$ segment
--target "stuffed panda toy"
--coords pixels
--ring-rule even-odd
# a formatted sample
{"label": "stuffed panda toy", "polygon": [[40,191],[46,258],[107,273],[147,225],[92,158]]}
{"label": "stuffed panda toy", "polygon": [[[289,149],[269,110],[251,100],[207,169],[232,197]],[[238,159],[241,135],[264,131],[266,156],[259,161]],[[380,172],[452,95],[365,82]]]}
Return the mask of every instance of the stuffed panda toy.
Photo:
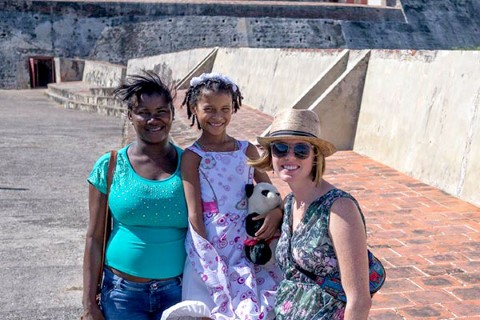
{"label": "stuffed panda toy", "polygon": [[277,207],[282,205],[282,200],[279,192],[272,184],[263,182],[255,185],[250,184],[246,186],[246,193],[248,200],[248,214],[246,218],[246,232],[251,238],[246,239],[244,243],[244,249],[246,257],[255,264],[262,265],[266,264],[272,257],[272,251],[269,244],[264,240],[254,240],[255,234],[263,224],[264,219],[256,220],[251,219],[257,216],[266,213]]}

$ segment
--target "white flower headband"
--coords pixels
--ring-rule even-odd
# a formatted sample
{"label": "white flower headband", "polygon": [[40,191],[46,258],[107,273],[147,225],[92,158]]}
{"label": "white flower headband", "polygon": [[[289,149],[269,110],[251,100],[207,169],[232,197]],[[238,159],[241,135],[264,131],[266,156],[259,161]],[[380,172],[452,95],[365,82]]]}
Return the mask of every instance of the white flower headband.
{"label": "white flower headband", "polygon": [[228,76],[218,73],[204,73],[197,77],[193,77],[190,82],[190,86],[192,87],[196,87],[196,86],[209,80],[219,80],[223,82],[224,83],[231,85],[234,92],[238,91],[237,90],[237,85]]}

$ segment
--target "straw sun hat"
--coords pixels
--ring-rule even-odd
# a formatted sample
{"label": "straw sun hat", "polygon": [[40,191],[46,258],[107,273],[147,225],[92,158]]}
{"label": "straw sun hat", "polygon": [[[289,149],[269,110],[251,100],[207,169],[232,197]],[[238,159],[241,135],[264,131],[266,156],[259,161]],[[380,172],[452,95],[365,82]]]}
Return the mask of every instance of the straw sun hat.
{"label": "straw sun hat", "polygon": [[292,139],[304,140],[317,147],[325,158],[336,152],[336,147],[331,143],[320,138],[321,134],[320,122],[316,113],[310,110],[300,109],[288,109],[280,112],[274,117],[269,133],[264,137],[257,137],[257,141],[265,148],[269,148],[269,144],[274,141],[281,140],[294,140]]}

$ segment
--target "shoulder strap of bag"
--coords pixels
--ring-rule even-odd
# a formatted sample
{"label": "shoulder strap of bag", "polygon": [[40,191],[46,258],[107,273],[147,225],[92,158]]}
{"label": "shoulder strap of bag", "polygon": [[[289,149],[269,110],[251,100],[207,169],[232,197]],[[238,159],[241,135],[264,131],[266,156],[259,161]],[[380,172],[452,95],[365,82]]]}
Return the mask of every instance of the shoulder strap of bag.
{"label": "shoulder strap of bag", "polygon": [[306,270],[302,268],[295,262],[290,255],[290,260],[297,271],[303,274],[312,280],[317,284],[324,290],[339,300],[346,302],[346,297],[345,293],[341,284],[341,280],[336,278],[332,278],[328,276],[325,277],[319,276],[312,272]]}
{"label": "shoulder strap of bag", "polygon": [[105,214],[104,233],[101,258],[101,267],[99,273],[97,288],[97,294],[99,294],[101,290],[103,274],[103,268],[105,261],[105,255],[106,247],[111,231],[111,220],[109,208],[109,202],[108,200],[110,192],[110,188],[112,183],[115,169],[117,160],[117,150],[111,150],[107,173],[106,204]]}
{"label": "shoulder strap of bag", "polygon": [[365,218],[364,218],[362,210],[358,202],[351,194],[339,189],[334,189],[336,190],[335,194],[327,199],[325,199],[329,201],[329,205],[328,210],[330,211],[335,201],[342,198],[346,198],[352,200],[357,208],[360,214],[363,223],[365,228],[365,233],[366,231],[366,225]]}
{"label": "shoulder strap of bag", "polygon": [[[342,286],[340,278],[331,277],[330,275],[323,277],[302,268],[297,264],[290,254],[290,260],[295,269],[309,278],[319,285],[324,290],[333,296],[342,301],[346,302],[346,296]],[[369,262],[369,278],[370,291],[372,295],[382,287],[386,277],[384,268],[380,261],[368,250],[367,251]],[[355,198],[349,194],[343,191],[338,193],[332,198],[329,199],[331,205],[336,200],[340,198],[349,198],[355,203],[361,215],[364,226],[366,229],[365,220],[359,205]]]}

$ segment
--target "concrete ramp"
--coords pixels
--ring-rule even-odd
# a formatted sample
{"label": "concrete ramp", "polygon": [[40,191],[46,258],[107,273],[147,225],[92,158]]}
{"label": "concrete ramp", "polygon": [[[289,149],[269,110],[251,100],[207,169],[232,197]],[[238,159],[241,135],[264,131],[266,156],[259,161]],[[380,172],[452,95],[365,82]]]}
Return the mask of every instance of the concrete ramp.
{"label": "concrete ramp", "polygon": [[480,198],[478,189],[480,177],[480,51],[372,51],[368,69],[355,142],[354,151],[368,156],[378,161],[475,204],[480,206]]}
{"label": "concrete ramp", "polygon": [[213,65],[215,61],[216,55],[218,51],[218,48],[214,48],[200,63],[196,66],[181,80],[177,83],[177,89],[188,89],[189,85],[190,85],[190,81],[193,77],[197,77],[201,75],[203,73],[208,73],[212,71]]}
{"label": "concrete ramp", "polygon": [[281,110],[291,107],[304,92],[306,87],[312,84],[337,58],[342,50],[315,50],[307,49],[303,50],[289,49],[263,49],[241,48],[219,48],[212,71],[226,74],[238,83],[244,98],[244,103],[260,110],[267,114],[272,115]]}
{"label": "concrete ramp", "polygon": [[362,99],[365,77],[367,70],[370,53],[367,49],[360,52],[356,52],[356,59],[350,63],[348,67],[320,97],[307,108],[314,111],[320,116],[322,132],[322,136],[327,140],[335,144],[338,150],[352,150],[355,138],[359,113]]}
{"label": "concrete ramp", "polygon": [[[345,49],[338,57],[307,89],[297,101],[293,104],[292,108],[313,110],[318,114],[320,118],[323,137],[334,144],[338,150],[352,150],[353,147],[363,91],[365,75],[367,70],[369,55],[369,50],[364,50],[351,52]],[[262,135],[266,135],[270,128],[264,131]]]}
{"label": "concrete ramp", "polygon": [[330,66],[326,68],[324,72],[319,75],[318,79],[314,80],[310,86],[301,95],[298,100],[294,102],[292,108],[297,109],[306,109],[320,97],[346,70],[348,64],[350,50],[343,50],[336,59]]}

